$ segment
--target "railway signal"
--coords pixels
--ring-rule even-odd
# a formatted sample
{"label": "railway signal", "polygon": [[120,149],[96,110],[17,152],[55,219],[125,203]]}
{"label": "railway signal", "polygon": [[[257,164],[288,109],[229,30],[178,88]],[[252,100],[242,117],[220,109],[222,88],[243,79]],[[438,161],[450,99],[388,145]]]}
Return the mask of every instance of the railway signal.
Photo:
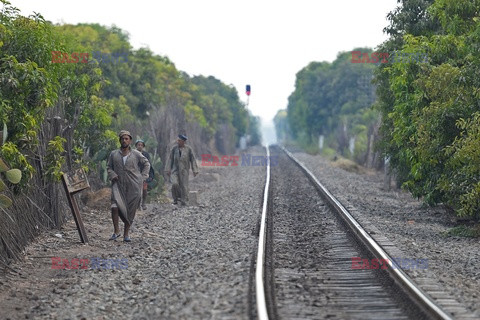
{"label": "railway signal", "polygon": [[248,83],[246,86],[246,90],[247,100],[246,106],[248,109],[249,101],[249,97],[251,93],[251,87]]}

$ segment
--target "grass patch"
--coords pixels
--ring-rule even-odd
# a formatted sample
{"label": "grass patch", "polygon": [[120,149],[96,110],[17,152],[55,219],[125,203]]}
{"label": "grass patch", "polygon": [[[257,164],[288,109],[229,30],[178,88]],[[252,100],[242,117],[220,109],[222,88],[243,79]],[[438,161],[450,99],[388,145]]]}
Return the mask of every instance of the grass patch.
{"label": "grass patch", "polygon": [[305,152],[311,155],[318,155],[320,151],[319,147],[316,145],[308,145],[304,147]]}
{"label": "grass patch", "polygon": [[352,172],[360,174],[365,174],[366,172],[365,168],[354,162],[348,159],[344,158],[338,158],[332,162],[333,167],[337,167],[349,172]]}
{"label": "grass patch", "polygon": [[336,150],[335,150],[331,148],[325,147],[324,149],[323,147],[321,154],[325,157],[329,158],[330,159],[334,159],[334,158],[337,154]]}
{"label": "grass patch", "polygon": [[479,225],[472,227],[467,226],[463,225],[459,225],[461,226],[457,226],[450,229],[446,232],[445,233],[446,236],[453,236],[464,237],[473,238],[480,237],[480,225]]}

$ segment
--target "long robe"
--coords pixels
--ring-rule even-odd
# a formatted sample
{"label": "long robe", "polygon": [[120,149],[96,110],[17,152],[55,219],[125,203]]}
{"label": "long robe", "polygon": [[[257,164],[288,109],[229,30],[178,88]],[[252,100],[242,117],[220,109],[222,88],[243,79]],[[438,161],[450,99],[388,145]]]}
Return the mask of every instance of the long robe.
{"label": "long robe", "polygon": [[[123,158],[120,148],[111,152],[107,164],[107,170],[109,181],[118,176],[118,180],[116,183],[118,187],[121,199],[117,199],[112,191],[112,204],[121,201],[123,201],[127,210],[126,214],[122,212],[121,213],[122,220],[127,219],[128,223],[132,224],[135,216],[136,211],[141,201],[143,186],[143,181],[147,179],[149,174],[150,166],[149,160],[137,150],[131,149],[124,165],[122,157]],[[122,213],[127,215],[122,217]]]}
{"label": "long robe", "polygon": [[172,196],[175,202],[179,201],[183,204],[188,203],[189,188],[188,184],[189,180],[189,172],[190,166],[196,175],[198,172],[198,168],[194,154],[191,148],[185,144],[183,148],[181,148],[177,145],[172,148],[167,161],[165,171],[171,171],[170,180],[172,184]]}

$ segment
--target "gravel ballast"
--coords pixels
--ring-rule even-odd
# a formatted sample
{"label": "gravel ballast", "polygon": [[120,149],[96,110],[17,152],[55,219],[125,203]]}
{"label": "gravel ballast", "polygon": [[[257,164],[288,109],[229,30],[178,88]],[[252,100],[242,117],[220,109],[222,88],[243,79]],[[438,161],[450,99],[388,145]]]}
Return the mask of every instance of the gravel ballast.
{"label": "gravel ballast", "polygon": [[427,276],[432,278],[447,292],[476,316],[480,318],[479,290],[480,284],[480,240],[476,238],[445,236],[446,232],[457,224],[455,217],[448,213],[441,207],[427,207],[402,190],[385,190],[383,173],[372,171],[367,171],[363,174],[351,172],[333,166],[332,162],[320,156],[314,156],[297,151],[294,156],[308,167],[325,187],[345,206],[355,207],[355,215],[366,219],[407,255],[400,258],[421,259],[428,259],[428,270],[424,272],[412,268],[405,271],[414,279]]}
{"label": "gravel ballast", "polygon": [[[272,319],[426,319],[419,309],[414,308],[414,304],[398,292],[402,290],[393,284],[386,271],[377,266],[377,270],[360,270],[352,267],[351,257],[369,257],[369,253],[359,242],[337,213],[328,206],[315,187],[300,168],[294,164],[281,150],[276,147],[272,153],[280,154],[279,166],[272,169],[271,191],[272,195],[271,213],[267,219],[272,227],[267,246],[267,255],[271,252],[273,256],[272,271],[275,282],[274,291],[278,314]],[[266,269],[266,277],[272,276]]]}
{"label": "gravel ballast", "polygon": [[[168,204],[148,205],[148,211],[138,211],[131,234],[132,242],[127,244],[120,241],[107,241],[113,230],[108,210],[81,212],[91,244],[81,245],[73,220],[61,229],[45,233],[26,249],[24,260],[13,264],[0,279],[3,289],[0,295],[1,319],[37,318],[48,319],[247,319],[249,282],[252,253],[258,241],[254,231],[260,214],[266,168],[261,166],[215,167],[200,166],[200,174],[190,182],[190,190],[199,190],[198,206],[179,207]],[[51,257],[70,259],[77,258],[128,259],[127,269],[75,270],[52,270]],[[254,153],[260,155],[265,152],[259,147]]]}

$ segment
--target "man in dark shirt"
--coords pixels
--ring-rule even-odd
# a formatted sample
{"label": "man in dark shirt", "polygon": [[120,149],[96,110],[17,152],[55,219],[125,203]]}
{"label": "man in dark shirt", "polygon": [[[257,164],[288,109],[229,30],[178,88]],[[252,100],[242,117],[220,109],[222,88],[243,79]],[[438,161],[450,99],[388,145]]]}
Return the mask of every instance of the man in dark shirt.
{"label": "man in dark shirt", "polygon": [[150,166],[149,177],[143,183],[142,201],[141,206],[142,210],[146,210],[147,209],[146,204],[147,191],[148,187],[147,183],[153,180],[154,176],[154,172],[150,156],[148,152],[144,151],[145,146],[145,142],[140,139],[136,141],[135,145],[136,149],[144,155],[148,160],[150,164]]}

